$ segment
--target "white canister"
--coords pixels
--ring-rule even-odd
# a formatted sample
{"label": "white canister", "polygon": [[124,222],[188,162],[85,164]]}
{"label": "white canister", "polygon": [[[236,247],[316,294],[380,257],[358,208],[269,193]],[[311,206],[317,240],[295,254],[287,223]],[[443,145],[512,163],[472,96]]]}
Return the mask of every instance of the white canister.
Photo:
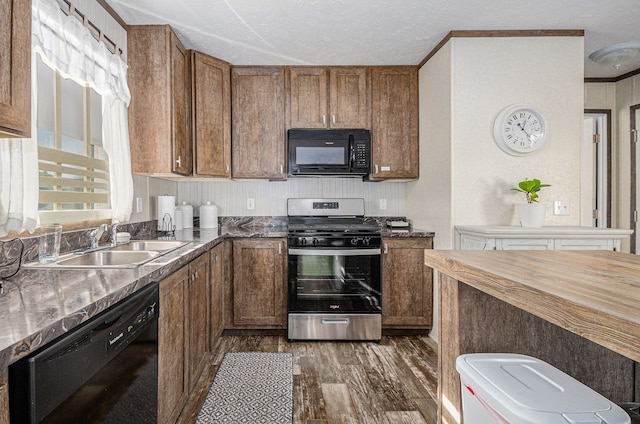
{"label": "white canister", "polygon": [[200,206],[200,228],[218,228],[218,213],[217,206],[211,204],[208,200],[205,204]]}
{"label": "white canister", "polygon": [[175,215],[175,230],[182,230],[184,227],[184,211],[178,208],[176,208]]}
{"label": "white canister", "polygon": [[178,205],[176,209],[182,211],[183,213],[182,228],[186,229],[191,228],[193,228],[193,207],[190,205],[185,202],[187,201],[183,201],[181,205]]}

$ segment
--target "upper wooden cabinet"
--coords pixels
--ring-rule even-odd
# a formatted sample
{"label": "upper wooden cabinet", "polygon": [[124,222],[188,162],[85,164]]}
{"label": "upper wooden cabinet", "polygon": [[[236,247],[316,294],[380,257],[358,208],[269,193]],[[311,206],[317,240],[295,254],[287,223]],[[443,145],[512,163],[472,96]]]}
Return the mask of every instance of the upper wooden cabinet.
{"label": "upper wooden cabinet", "polygon": [[373,67],[371,71],[372,79],[372,170],[370,180],[399,179],[417,179],[419,175],[418,130],[418,72],[416,67],[408,66],[406,67]]}
{"label": "upper wooden cabinet", "polygon": [[232,177],[237,178],[286,179],[285,162],[285,148],[286,138],[284,124],[285,97],[284,92],[284,71],[282,67],[233,67],[231,72],[232,94]]}
{"label": "upper wooden cabinet", "polygon": [[191,137],[190,89],[189,54],[168,25],[136,25],[128,27],[128,64],[129,86],[132,97],[129,107],[129,125],[132,167],[133,173],[150,174],[172,174],[191,175],[193,168]]}
{"label": "upper wooden cabinet", "polygon": [[287,69],[289,86],[288,106],[289,112],[289,128],[369,128],[370,119],[369,106],[369,67],[292,67]]}
{"label": "upper wooden cabinet", "polygon": [[2,24],[0,28],[0,137],[9,137],[13,136],[27,138],[31,136],[31,27],[31,2],[23,0],[0,0],[0,13]]}
{"label": "upper wooden cabinet", "polygon": [[191,58],[192,82],[193,143],[195,150],[195,174],[204,176],[231,177],[231,140],[230,67],[228,63],[192,50]]}

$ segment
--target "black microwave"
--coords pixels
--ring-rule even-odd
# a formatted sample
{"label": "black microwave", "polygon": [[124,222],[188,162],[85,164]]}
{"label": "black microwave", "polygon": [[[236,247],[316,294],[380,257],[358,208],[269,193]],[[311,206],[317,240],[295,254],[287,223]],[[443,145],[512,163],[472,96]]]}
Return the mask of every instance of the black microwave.
{"label": "black microwave", "polygon": [[370,171],[371,153],[371,139],[369,130],[355,129],[289,129],[288,136],[289,176],[317,176],[321,175],[332,176],[368,176]]}

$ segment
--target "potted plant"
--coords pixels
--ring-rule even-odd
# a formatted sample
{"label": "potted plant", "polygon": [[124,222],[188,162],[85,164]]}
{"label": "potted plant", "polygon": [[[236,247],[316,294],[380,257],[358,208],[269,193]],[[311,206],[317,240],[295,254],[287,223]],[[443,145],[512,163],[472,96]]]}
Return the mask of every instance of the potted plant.
{"label": "potted plant", "polygon": [[517,204],[517,208],[522,227],[541,227],[544,221],[546,209],[546,205],[538,203],[538,192],[542,188],[551,186],[548,184],[542,184],[540,180],[535,178],[531,179],[525,178],[525,180],[518,183],[518,188],[512,188],[512,190],[525,193],[527,202],[523,204]]}

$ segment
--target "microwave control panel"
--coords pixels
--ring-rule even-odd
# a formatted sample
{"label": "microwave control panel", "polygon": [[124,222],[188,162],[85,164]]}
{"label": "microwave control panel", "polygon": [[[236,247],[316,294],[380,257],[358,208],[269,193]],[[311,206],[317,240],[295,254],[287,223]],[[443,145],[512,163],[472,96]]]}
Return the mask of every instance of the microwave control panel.
{"label": "microwave control panel", "polygon": [[368,153],[367,144],[363,142],[355,142],[355,162],[354,166],[357,168],[368,168],[369,166]]}

